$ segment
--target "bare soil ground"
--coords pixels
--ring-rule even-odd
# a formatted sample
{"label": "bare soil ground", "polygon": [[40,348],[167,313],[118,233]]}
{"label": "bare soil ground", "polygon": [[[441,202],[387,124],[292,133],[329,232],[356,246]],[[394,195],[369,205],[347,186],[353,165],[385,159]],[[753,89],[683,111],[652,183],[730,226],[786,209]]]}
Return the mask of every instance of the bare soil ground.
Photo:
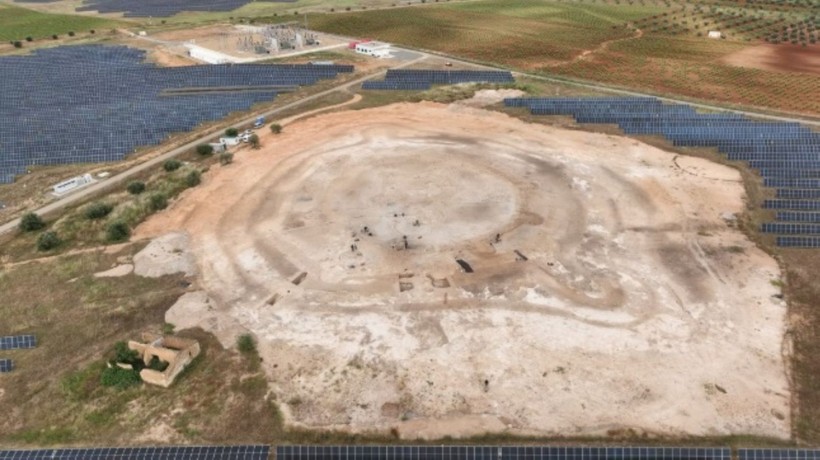
{"label": "bare soil ground", "polygon": [[292,124],[280,135],[262,134],[263,149],[243,153],[228,167],[212,168],[204,183],[138,228],[136,237],[156,237],[173,230],[186,230],[197,261],[199,294],[185,296],[165,317],[179,328],[202,326],[230,347],[242,330],[257,336],[263,365],[289,425],[360,432],[397,430],[402,438],[460,436],[493,432],[541,435],[605,435],[624,429],[663,435],[760,435],[788,438],[790,414],[784,336],[786,304],[776,298],[779,266],[725,219],[745,207],[739,172],[701,159],[679,157],[631,139],[530,124],[499,113],[464,106],[418,103],[326,114]]}
{"label": "bare soil ground", "polygon": [[722,61],[728,64],[770,71],[787,72],[796,72],[820,75],[820,54],[815,46],[806,47],[788,44],[762,44],[749,47],[723,57]]}

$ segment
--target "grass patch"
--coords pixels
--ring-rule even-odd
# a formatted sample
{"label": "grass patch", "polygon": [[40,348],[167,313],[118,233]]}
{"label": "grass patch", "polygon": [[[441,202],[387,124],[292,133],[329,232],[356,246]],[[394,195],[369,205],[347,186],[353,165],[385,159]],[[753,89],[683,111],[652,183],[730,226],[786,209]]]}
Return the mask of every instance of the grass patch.
{"label": "grass patch", "polygon": [[61,36],[70,32],[84,35],[92,30],[110,29],[123,25],[124,23],[112,20],[89,16],[54,14],[44,13],[11,5],[0,4],[0,40],[6,41],[13,40],[23,40],[29,36],[35,39],[49,38],[55,34]]}

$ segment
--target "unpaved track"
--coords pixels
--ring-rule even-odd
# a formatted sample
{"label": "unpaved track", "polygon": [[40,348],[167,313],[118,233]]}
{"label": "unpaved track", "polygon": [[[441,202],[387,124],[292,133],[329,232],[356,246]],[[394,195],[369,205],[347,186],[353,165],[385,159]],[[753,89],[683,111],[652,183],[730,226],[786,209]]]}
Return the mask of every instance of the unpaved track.
{"label": "unpaved track", "polygon": [[[781,350],[785,308],[770,280],[780,277],[778,265],[720,217],[743,211],[743,191],[737,171],[696,158],[675,162],[675,156],[631,139],[528,124],[501,114],[458,105],[421,103],[322,115],[292,124],[282,135],[262,138],[263,148],[238,155],[235,164],[210,170],[203,183],[137,229],[137,237],[153,237],[178,228],[189,233],[200,271],[198,286],[211,298],[192,296],[165,316],[179,328],[202,325],[230,346],[243,330],[256,334],[269,378],[291,425],[359,431],[397,429],[402,437],[441,437],[496,432],[548,435],[600,435],[626,428],[666,435],[710,435],[749,434],[788,438],[789,392]],[[455,259],[468,261],[475,273],[465,273]]]}

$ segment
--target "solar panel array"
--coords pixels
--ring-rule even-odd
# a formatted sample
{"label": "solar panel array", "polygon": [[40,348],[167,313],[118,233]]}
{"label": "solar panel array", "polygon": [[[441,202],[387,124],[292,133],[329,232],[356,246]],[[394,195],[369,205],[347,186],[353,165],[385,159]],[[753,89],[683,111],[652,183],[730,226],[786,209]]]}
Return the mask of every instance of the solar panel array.
{"label": "solar panel array", "polygon": [[575,447],[541,446],[504,447],[494,446],[324,446],[294,445],[292,446],[276,446],[276,460],[508,460],[694,460],[731,460],[731,452],[729,448],[720,447],[716,448],[640,447]]}
{"label": "solar panel array", "polygon": [[[778,212],[776,222],[764,225],[762,231],[782,235],[820,235],[820,226],[806,225],[791,226],[781,224],[785,222],[811,222],[815,211],[820,211],[820,134],[798,123],[788,122],[762,122],[752,120],[740,114],[726,113],[701,114],[686,104],[663,104],[660,100],[649,97],[615,97],[611,98],[517,98],[504,100],[507,107],[526,107],[535,115],[571,115],[580,123],[602,123],[617,124],[626,134],[643,135],[662,135],[678,146],[715,147],[730,160],[743,161],[760,173],[766,186],[776,188],[776,198],[764,201],[764,208],[787,211],[793,211],[788,214]],[[785,238],[775,238],[778,246],[818,248],[817,238]],[[806,212],[806,216],[798,216],[798,212]]]}
{"label": "solar panel array", "polygon": [[820,460],[820,450],[816,449],[738,449],[738,460]]}
{"label": "solar panel array", "polygon": [[0,460],[155,460],[268,460],[270,455],[270,446],[264,445],[239,445],[237,446],[194,446],[160,447],[110,448],[23,450],[16,450],[0,451]]}
{"label": "solar panel array", "polygon": [[[246,64],[234,65],[211,65],[164,68],[145,62],[145,51],[119,46],[88,45],[84,46],[68,46],[37,50],[32,55],[0,57],[0,183],[9,183],[29,165],[41,165],[117,161],[141,146],[158,144],[171,133],[191,130],[203,122],[221,119],[232,112],[247,110],[257,103],[273,101],[277,94],[276,88],[311,85],[321,80],[334,78],[340,73],[353,72],[353,66],[337,65],[320,66],[291,64],[275,65]],[[166,91],[209,88],[219,91],[168,95]]]}
{"label": "solar panel array", "polygon": [[435,84],[484,83],[513,83],[515,80],[510,72],[502,71],[447,70],[401,69],[389,69],[384,81],[367,81],[362,84],[362,89],[369,90],[428,90]]}
{"label": "solar panel array", "polygon": [[9,359],[0,359],[0,373],[6,373],[11,372],[14,368],[13,361]]}
{"label": "solar panel array", "polygon": [[28,349],[35,348],[37,344],[35,336],[31,335],[20,335],[18,336],[10,336],[0,337],[0,350]]}
{"label": "solar panel array", "polygon": [[[101,13],[124,13],[124,17],[168,17],[184,11],[197,12],[217,12],[232,11],[245,5],[253,0],[86,0],[81,7],[76,8],[76,11],[97,11]],[[52,3],[60,0],[15,0],[33,3]],[[282,3],[292,3],[298,0],[258,0],[258,1]]]}

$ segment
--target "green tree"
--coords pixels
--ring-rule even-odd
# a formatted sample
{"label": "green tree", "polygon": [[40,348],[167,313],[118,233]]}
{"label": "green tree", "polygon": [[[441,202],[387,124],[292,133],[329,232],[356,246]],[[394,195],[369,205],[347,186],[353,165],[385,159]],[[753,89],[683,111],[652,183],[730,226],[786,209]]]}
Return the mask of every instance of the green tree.
{"label": "green tree", "polygon": [[116,220],[108,225],[106,231],[108,241],[113,242],[117,242],[125,240],[129,238],[130,234],[130,229],[128,225],[125,221],[121,220]]}
{"label": "green tree", "polygon": [[45,227],[44,221],[36,213],[30,212],[23,215],[20,222],[20,229],[25,232],[30,232],[39,230]]}
{"label": "green tree", "polygon": [[21,41],[14,41],[13,44],[14,47],[17,48],[22,48],[22,46],[23,46]]}
{"label": "green tree", "polygon": [[208,144],[201,144],[196,146],[196,151],[199,155],[204,156],[208,156],[214,153],[214,149],[212,145]]}
{"label": "green tree", "polygon": [[153,211],[159,211],[165,209],[167,206],[167,196],[162,193],[155,193],[149,198],[150,206]]}
{"label": "green tree", "polygon": [[225,136],[228,137],[234,137],[238,136],[238,129],[232,127],[225,130]]}
{"label": "green tree", "polygon": [[283,129],[281,125],[277,123],[274,123],[270,125],[270,129],[273,134],[279,134],[282,132],[282,128]]}
{"label": "green tree", "polygon": [[138,195],[144,192],[146,188],[145,183],[140,181],[131,181],[127,186],[127,190],[130,194],[134,195]]}
{"label": "green tree", "polygon": [[101,219],[107,216],[113,210],[113,206],[111,204],[103,202],[98,202],[90,205],[86,208],[84,213],[86,218],[90,220],[94,220]]}
{"label": "green tree", "polygon": [[186,177],[186,184],[190,187],[195,187],[201,183],[201,173],[197,170],[193,170],[188,173]]}
{"label": "green tree", "polygon": [[181,162],[177,160],[173,159],[169,159],[164,163],[163,167],[167,172],[171,172],[176,170],[180,168],[181,166]]}
{"label": "green tree", "polygon": [[256,344],[253,338],[250,334],[243,334],[237,337],[237,346],[240,352],[245,353],[251,353],[256,351]]}
{"label": "green tree", "polygon": [[220,164],[224,166],[229,164],[232,163],[233,159],[233,153],[225,152],[221,154],[220,153],[219,158]]}
{"label": "green tree", "polygon": [[48,231],[43,233],[38,237],[37,244],[37,249],[44,252],[51,250],[59,246],[62,242],[56,232],[52,231]]}
{"label": "green tree", "polygon": [[254,134],[252,134],[248,139],[249,144],[253,147],[251,148],[258,149],[260,146],[260,141],[258,135]]}

